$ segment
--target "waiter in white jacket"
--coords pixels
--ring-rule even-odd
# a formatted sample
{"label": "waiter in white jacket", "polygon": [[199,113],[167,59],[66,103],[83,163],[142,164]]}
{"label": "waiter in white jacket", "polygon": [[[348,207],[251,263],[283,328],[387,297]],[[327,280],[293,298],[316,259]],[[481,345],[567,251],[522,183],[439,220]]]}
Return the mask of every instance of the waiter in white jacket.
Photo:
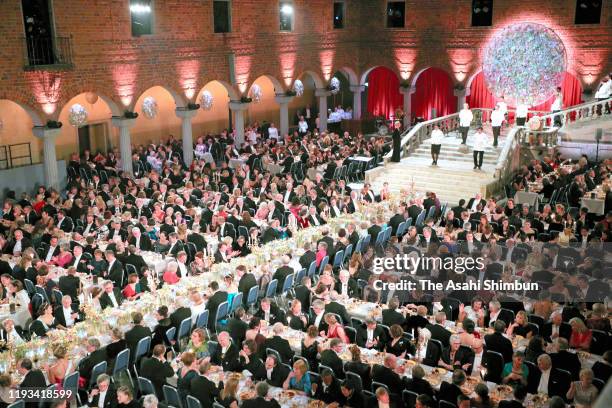
{"label": "waiter in white jacket", "polygon": [[444,137],[444,133],[440,130],[439,125],[435,124],[431,136],[431,147],[432,165],[437,165],[438,158],[440,153],[441,147]]}
{"label": "waiter in white jacket", "polygon": [[481,169],[482,164],[485,150],[489,143],[488,135],[483,132],[483,127],[479,127],[473,137],[473,151],[474,169]]}
{"label": "waiter in white jacket", "polygon": [[[561,87],[557,87],[556,89],[555,98],[551,106],[551,110],[553,114],[554,114],[562,110],[563,96],[561,91]],[[554,126],[561,127],[562,125],[562,120],[561,115],[554,115]]]}
{"label": "waiter in white jacket", "polygon": [[[608,98],[612,95],[612,74],[610,74],[609,77],[605,77],[601,83],[600,83],[598,88],[595,94],[595,99],[598,101],[602,101]],[[602,115],[602,106],[603,105],[599,104],[596,109],[598,115]],[[606,103],[606,113],[610,113],[609,108]]]}
{"label": "waiter in white jacket", "polygon": [[459,122],[460,130],[462,138],[462,144],[465,146],[470,126],[473,119],[473,114],[469,108],[469,104],[465,103],[459,113]]}
{"label": "waiter in white jacket", "polygon": [[497,148],[498,142],[498,138],[500,134],[502,125],[505,119],[505,115],[501,108],[500,104],[497,104],[491,115],[491,123],[494,139],[493,146]]}
{"label": "waiter in white jacket", "polygon": [[516,108],[516,125],[519,126],[525,126],[526,121],[528,113],[528,106],[523,102],[519,102],[519,103]]}

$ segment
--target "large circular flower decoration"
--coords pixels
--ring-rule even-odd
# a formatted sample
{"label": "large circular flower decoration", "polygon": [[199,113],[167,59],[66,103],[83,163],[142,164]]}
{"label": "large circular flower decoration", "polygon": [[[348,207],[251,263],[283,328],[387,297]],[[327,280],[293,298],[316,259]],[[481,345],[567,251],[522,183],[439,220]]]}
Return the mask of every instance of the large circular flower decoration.
{"label": "large circular flower decoration", "polygon": [[295,92],[296,96],[302,96],[304,92],[304,85],[302,81],[298,79],[294,81],[293,90]]}
{"label": "large circular flower decoration", "polygon": [[209,91],[205,90],[202,94],[200,99],[201,105],[204,110],[208,111],[212,109],[214,100],[213,96]]}
{"label": "large circular flower decoration", "polygon": [[533,23],[522,23],[511,25],[498,32],[487,44],[484,50],[483,61],[483,71],[487,87],[497,97],[504,96],[505,101],[511,106],[515,106],[520,102],[533,106],[548,100],[562,81],[563,74],[566,69],[567,56],[565,47],[562,41],[554,31],[542,25]]}
{"label": "large circular flower decoration", "polygon": [[250,96],[255,103],[257,103],[261,101],[263,94],[262,90],[260,86],[256,84],[255,84],[251,86]]}
{"label": "large circular flower decoration", "polygon": [[153,97],[149,96],[149,97],[144,98],[142,105],[142,110],[144,114],[144,116],[148,119],[152,119],[156,117],[158,112],[158,106],[156,101]]}
{"label": "large circular flower decoration", "polygon": [[78,104],[75,104],[70,107],[68,118],[71,125],[78,128],[85,126],[87,123],[88,113],[82,105]]}
{"label": "large circular flower decoration", "polygon": [[340,87],[341,87],[340,81],[337,77],[333,77],[330,82],[330,89],[332,94],[336,94],[340,91]]}

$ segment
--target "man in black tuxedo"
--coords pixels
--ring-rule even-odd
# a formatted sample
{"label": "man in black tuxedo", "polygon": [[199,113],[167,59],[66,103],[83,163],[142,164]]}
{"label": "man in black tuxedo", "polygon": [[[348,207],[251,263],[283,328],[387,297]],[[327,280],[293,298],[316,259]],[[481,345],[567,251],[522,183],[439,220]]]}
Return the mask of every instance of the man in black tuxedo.
{"label": "man in black tuxedo", "polygon": [[342,351],[342,344],[341,340],[337,338],[333,338],[330,342],[330,348],[325,350],[321,352],[320,357],[320,364],[326,365],[326,366],[331,368],[336,378],[343,379],[345,378],[343,367],[343,363],[339,356]]}
{"label": "man in black tuxedo", "polygon": [[348,324],[351,322],[350,317],[345,306],[339,302],[343,301],[342,300],[337,292],[331,291],[329,295],[329,300],[325,306],[325,313],[333,313],[339,316],[342,320],[341,324]]}
{"label": "man in black tuxedo", "polygon": [[211,366],[210,362],[202,362],[199,367],[199,375],[192,379],[190,383],[190,390],[189,394],[198,400],[203,408],[212,408],[215,399],[219,394],[219,390],[215,383],[208,379],[206,376]]}
{"label": "man in black tuxedo", "polygon": [[266,321],[269,325],[273,325],[277,323],[285,323],[285,315],[283,311],[276,304],[272,303],[271,299],[267,298],[263,298],[260,302],[260,307],[258,311],[254,315],[254,316]]}
{"label": "man in black tuxedo", "polygon": [[277,294],[281,295],[283,287],[286,277],[296,272],[289,265],[291,259],[288,255],[284,255],[282,258],[283,265],[277,269],[274,273],[272,278],[278,280],[277,289]]}
{"label": "man in black tuxedo", "polygon": [[253,286],[257,286],[257,282],[255,277],[252,273],[248,272],[246,267],[243,265],[239,265],[236,269],[236,276],[238,280],[238,292],[242,293],[243,296],[242,301],[245,306],[248,299],[249,292]]}
{"label": "man in black tuxedo", "polygon": [[133,227],[131,231],[132,231],[132,236],[128,240],[128,244],[137,248],[144,251],[152,251],[152,244],[150,239],[147,234],[143,235],[141,231],[138,227]]}
{"label": "man in black tuxedo", "polygon": [[399,207],[398,211],[397,212],[389,221],[388,225],[391,226],[392,230],[392,235],[394,236],[396,235],[398,226],[407,219],[407,214],[408,216],[407,209],[405,203],[402,203]]}
{"label": "man in black tuxedo", "polygon": [[382,323],[389,327],[395,324],[399,325],[405,329],[406,329],[407,325],[406,326],[407,321],[403,314],[397,311],[399,307],[399,299],[395,296],[389,300],[388,305],[388,309],[383,309],[382,314]]}
{"label": "man in black tuxedo", "polygon": [[69,217],[66,216],[66,211],[62,208],[57,214],[57,221],[56,226],[66,233],[71,233],[74,227],[73,220]]}
{"label": "man in black tuxedo", "polygon": [[[78,295],[80,291],[81,286],[81,282],[80,278],[76,276],[77,269],[71,267],[66,270],[66,275],[60,277],[58,283],[59,290],[65,295],[69,295],[73,302],[78,302]],[[76,249],[81,247],[75,247]]]}
{"label": "man in black tuxedo", "polygon": [[547,342],[553,342],[557,338],[562,337],[569,341],[571,334],[571,327],[569,324],[562,321],[562,314],[560,311],[556,311],[551,314],[549,322],[545,323],[541,329],[542,330],[541,334]]}
{"label": "man in black tuxedo", "polygon": [[82,316],[79,312],[78,304],[72,302],[72,298],[68,295],[64,295],[62,298],[61,305],[56,306],[54,310],[54,316],[57,324],[67,328],[72,326],[76,323],[82,320]]}
{"label": "man in black tuxedo", "polygon": [[465,205],[465,199],[460,199],[458,206],[452,207],[451,210],[454,214],[454,218],[459,220],[461,217],[462,212],[466,210]]}
{"label": "man in black tuxedo", "polygon": [[311,291],[311,278],[307,276],[304,276],[300,284],[294,288],[295,299],[299,300],[302,306],[302,310],[310,310],[312,292]]}
{"label": "man in black tuxedo", "polygon": [[282,323],[275,323],[273,327],[273,331],[274,335],[264,341],[262,348],[262,354],[265,354],[267,349],[269,348],[277,351],[281,357],[283,363],[290,364],[292,359],[295,354],[287,340],[281,337],[281,335],[285,329]]}
{"label": "man in black tuxedo", "polygon": [[325,309],[325,303],[320,299],[315,299],[312,303],[311,313],[309,315],[309,325],[314,325],[317,329],[318,332],[325,331],[327,330],[328,326],[324,318],[326,312]]}
{"label": "man in black tuxedo", "polygon": [[205,308],[209,310],[208,328],[211,332],[215,329],[216,321],[216,316],[218,308],[220,304],[227,301],[228,296],[227,292],[219,290],[219,285],[217,281],[213,281],[208,286],[209,290],[209,294],[207,303]]}
{"label": "man in black tuxedo", "polygon": [[218,334],[218,345],[211,357],[211,362],[216,365],[220,365],[223,367],[223,371],[227,372],[232,371],[237,371],[240,367],[239,353],[237,347],[231,343],[231,338],[228,332],[224,331]]}
{"label": "man in black tuxedo", "polygon": [[243,319],[246,313],[243,307],[239,306],[235,311],[233,317],[228,320],[226,328],[232,339],[236,345],[242,344],[245,339],[246,332],[248,329],[248,325]]}
{"label": "man in black tuxedo", "polygon": [[311,250],[311,246],[309,242],[304,245],[304,250],[305,250],[304,254],[299,258],[299,262],[302,267],[302,268],[307,269],[309,268],[311,263],[316,260],[316,253]]}
{"label": "man in black tuxedo", "polygon": [[357,297],[359,294],[359,290],[358,285],[356,280],[350,277],[349,270],[341,269],[339,273],[339,278],[335,285],[335,291],[338,293],[340,297],[345,299]]}
{"label": "man in black tuxedo", "polygon": [[569,342],[564,338],[559,336],[553,343],[557,351],[557,352],[550,355],[552,362],[552,367],[565,370],[571,373],[573,382],[579,380],[579,373],[581,368],[581,364],[577,354],[569,351]]}
{"label": "man in black tuxedo", "polygon": [[289,374],[289,370],[282,363],[278,361],[277,357],[273,355],[268,355],[265,360],[266,380],[269,385],[276,387],[281,387]]}
{"label": "man in black tuxedo", "polygon": [[404,377],[404,383],[405,389],[414,392],[419,395],[423,394],[427,395],[432,398],[434,397],[434,391],[431,385],[428,381],[424,379],[425,375],[425,371],[421,365],[418,365],[412,368],[412,377],[409,379]]}
{"label": "man in black tuxedo", "polygon": [[441,342],[443,347],[449,347],[450,344],[449,339],[450,341],[451,332],[447,330],[444,326],[446,319],[446,313],[442,311],[435,314],[435,324],[429,324],[425,327],[431,332],[431,338],[437,340]]}
{"label": "man in black tuxedo", "polygon": [[266,369],[264,364],[257,354],[257,349],[258,347],[254,340],[245,340],[242,344],[242,348],[239,353],[240,364],[243,371],[248,370],[252,375],[252,380],[257,381],[265,380],[266,376]]}
{"label": "man in black tuxedo", "polygon": [[147,266],[146,262],[142,256],[137,253],[137,247],[130,245],[127,249],[128,255],[124,259],[124,263],[132,265],[136,268],[136,272],[140,278],[141,277],[143,268]]}
{"label": "man in black tuxedo", "polygon": [[372,219],[371,222],[373,224],[369,227],[367,231],[370,236],[370,245],[375,245],[376,240],[378,236],[382,229],[377,219]]}
{"label": "man in black tuxedo", "polygon": [[125,340],[127,345],[130,350],[130,355],[133,361],[135,356],[138,343],[143,338],[152,336],[151,330],[147,327],[142,324],[143,316],[140,312],[136,312],[132,314],[133,325],[132,329],[128,330],[125,334]]}
{"label": "man in black tuxedo", "polygon": [[269,388],[268,383],[264,382],[259,382],[256,386],[257,397],[253,399],[249,399],[242,402],[242,408],[280,408],[280,404],[274,399],[268,399],[268,394]]}
{"label": "man in black tuxedo", "polygon": [[[469,372],[474,362],[474,352],[469,348],[461,345],[461,338],[457,335],[452,335],[450,338],[450,346],[444,349],[442,353],[439,365],[451,371],[457,369],[461,369],[467,372]],[[451,359],[451,354],[454,357]]]}
{"label": "man in black tuxedo", "polygon": [[[45,377],[41,370],[37,369],[33,369],[33,365],[31,359],[23,358],[20,363],[18,369],[19,374],[24,378],[19,386],[19,390],[38,389],[43,389],[47,386]],[[38,407],[38,403],[34,402],[29,402],[24,405],[28,408],[34,408]]]}
{"label": "man in black tuxedo", "polygon": [[395,394],[401,394],[401,390],[403,389],[403,382],[399,375],[395,372],[397,357],[388,353],[384,358],[383,365],[375,364],[372,368],[372,381],[384,384]]}
{"label": "man in black tuxedo", "polygon": [[110,376],[102,373],[96,380],[96,387],[89,393],[88,397],[87,406],[94,408],[102,407],[105,408],[116,408],[118,405],[117,395],[115,387],[111,382]]}
{"label": "man in black tuxedo", "polygon": [[78,367],[79,375],[85,379],[85,383],[89,384],[93,368],[98,364],[108,359],[106,349],[101,347],[100,341],[94,337],[90,337],[87,341],[86,346],[87,356],[82,359],[79,363]]}
{"label": "man in black tuxedo", "polygon": [[364,325],[360,325],[357,329],[356,338],[356,343],[359,347],[363,347],[370,349],[383,350],[388,340],[385,332],[383,328],[379,326],[373,318],[367,318]]}
{"label": "man in black tuxedo", "polygon": [[163,399],[163,385],[166,384],[166,378],[174,376],[174,371],[172,367],[165,357],[166,348],[163,344],[158,344],[153,348],[152,357],[142,359],[139,375],[143,377],[149,379],[152,383],[155,389],[156,394],[159,399]]}
{"label": "man in black tuxedo", "polygon": [[467,210],[474,212],[477,210],[477,206],[480,204],[481,208],[485,208],[486,204],[486,201],[481,197],[483,196],[479,193],[478,192],[475,196],[468,201]]}
{"label": "man in black tuxedo", "polygon": [[222,240],[222,238],[229,237],[227,236],[234,238],[236,237],[236,232],[234,226],[230,223],[226,222],[224,217],[220,216],[217,219],[219,223],[218,228],[218,236],[219,240]]}
{"label": "man in black tuxedo", "polygon": [[13,234],[14,238],[7,247],[7,253],[17,256],[20,256],[23,251],[27,248],[32,246],[31,242],[28,238],[24,237],[24,232],[20,229],[16,229]]}
{"label": "man in black tuxedo", "polygon": [[328,404],[333,404],[331,403],[342,401],[342,396],[339,381],[334,376],[332,371],[328,369],[323,369],[319,379],[311,385],[311,392],[314,399],[322,401]]}
{"label": "man in black tuxedo", "polygon": [[503,335],[506,328],[506,324],[501,320],[496,320],[494,324],[494,333],[485,335],[485,343],[488,350],[497,352],[501,354],[504,359],[504,363],[508,363],[512,361],[513,350],[511,341]]}
{"label": "man in black tuxedo", "polygon": [[102,294],[100,298],[100,305],[102,309],[109,307],[119,307],[123,300],[123,296],[119,288],[115,288],[113,282],[107,281],[104,285],[104,289],[105,293]]}
{"label": "man in black tuxedo", "polygon": [[[179,307],[172,312],[169,317],[171,327],[175,327],[177,334],[179,329],[181,322],[188,318],[192,318],[192,314],[188,301],[184,298],[178,298],[178,305]],[[209,323],[212,318],[209,313]]]}
{"label": "man in black tuxedo", "polygon": [[183,246],[182,241],[180,241],[177,233],[173,232],[173,233],[169,234],[169,238],[170,246],[167,252],[168,257],[169,256],[176,257],[178,253],[184,250]]}
{"label": "man in black tuxedo", "polygon": [[108,265],[108,279],[112,281],[116,287],[122,287],[123,282],[123,266],[121,262],[115,258],[115,253],[111,250],[107,250],[105,254]]}

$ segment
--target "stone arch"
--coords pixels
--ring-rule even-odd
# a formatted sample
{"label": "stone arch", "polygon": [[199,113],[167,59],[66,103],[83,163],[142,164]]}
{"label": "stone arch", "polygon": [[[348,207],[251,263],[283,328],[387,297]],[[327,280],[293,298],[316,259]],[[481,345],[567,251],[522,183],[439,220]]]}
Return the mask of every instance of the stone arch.
{"label": "stone arch", "polygon": [[135,104],[147,91],[149,91],[151,88],[158,87],[162,88],[171,95],[175,103],[177,108],[183,108],[187,106],[188,101],[178,92],[171,87],[165,85],[159,84],[153,84],[143,89],[143,90],[134,101]]}
{"label": "stone arch", "polygon": [[[230,101],[236,101],[240,100],[240,95],[236,89],[235,87],[234,87],[229,83],[223,80],[219,79],[211,79],[204,84],[204,86],[200,87],[200,88],[196,94],[196,95],[200,95],[206,86],[207,86],[212,82],[217,82],[221,84],[225,89],[227,92],[230,99]],[[200,103],[198,102],[196,101],[196,103]]]}
{"label": "stone arch", "polygon": [[349,81],[350,86],[355,86],[359,85],[359,80],[357,75],[353,69],[349,67],[341,67],[336,70],[336,72],[340,72],[346,76],[346,77]]}
{"label": "stone arch", "polygon": [[371,67],[370,67],[364,71],[361,75],[359,85],[364,85],[367,81],[368,76],[373,70],[377,68],[382,68],[380,67],[387,69],[395,74],[397,78],[401,78],[401,77],[396,70],[385,65],[376,65]]}
{"label": "stone arch", "polygon": [[0,101],[7,101],[14,104],[18,106],[29,116],[32,121],[33,126],[44,126],[45,124],[43,119],[44,115],[36,109],[27,104],[11,99],[5,98],[0,98]]}
{"label": "stone arch", "polygon": [[303,78],[305,75],[310,76],[313,80],[317,89],[322,89],[326,87],[326,83],[323,80],[320,75],[315,72],[311,70],[304,70],[295,78],[298,79]]}
{"label": "stone arch", "polygon": [[259,79],[263,77],[266,78],[273,84],[274,88],[275,94],[283,94],[285,91],[284,87],[280,81],[275,77],[269,74],[263,74],[258,76],[249,84],[247,94],[247,96],[251,89],[251,88]]}

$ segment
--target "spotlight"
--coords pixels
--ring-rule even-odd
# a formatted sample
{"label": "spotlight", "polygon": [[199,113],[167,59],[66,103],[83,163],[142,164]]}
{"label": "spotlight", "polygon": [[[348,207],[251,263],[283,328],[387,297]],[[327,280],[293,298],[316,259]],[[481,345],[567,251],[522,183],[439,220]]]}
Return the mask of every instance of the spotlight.
{"label": "spotlight", "polygon": [[284,4],[281,8],[281,13],[287,15],[289,15],[293,13],[293,8],[292,6],[288,4]]}
{"label": "spotlight", "polygon": [[146,4],[135,3],[130,5],[130,11],[135,14],[141,14],[150,13],[151,9],[150,5]]}
{"label": "spotlight", "polygon": [[474,13],[476,14],[480,13],[481,9],[479,8],[474,8]]}

